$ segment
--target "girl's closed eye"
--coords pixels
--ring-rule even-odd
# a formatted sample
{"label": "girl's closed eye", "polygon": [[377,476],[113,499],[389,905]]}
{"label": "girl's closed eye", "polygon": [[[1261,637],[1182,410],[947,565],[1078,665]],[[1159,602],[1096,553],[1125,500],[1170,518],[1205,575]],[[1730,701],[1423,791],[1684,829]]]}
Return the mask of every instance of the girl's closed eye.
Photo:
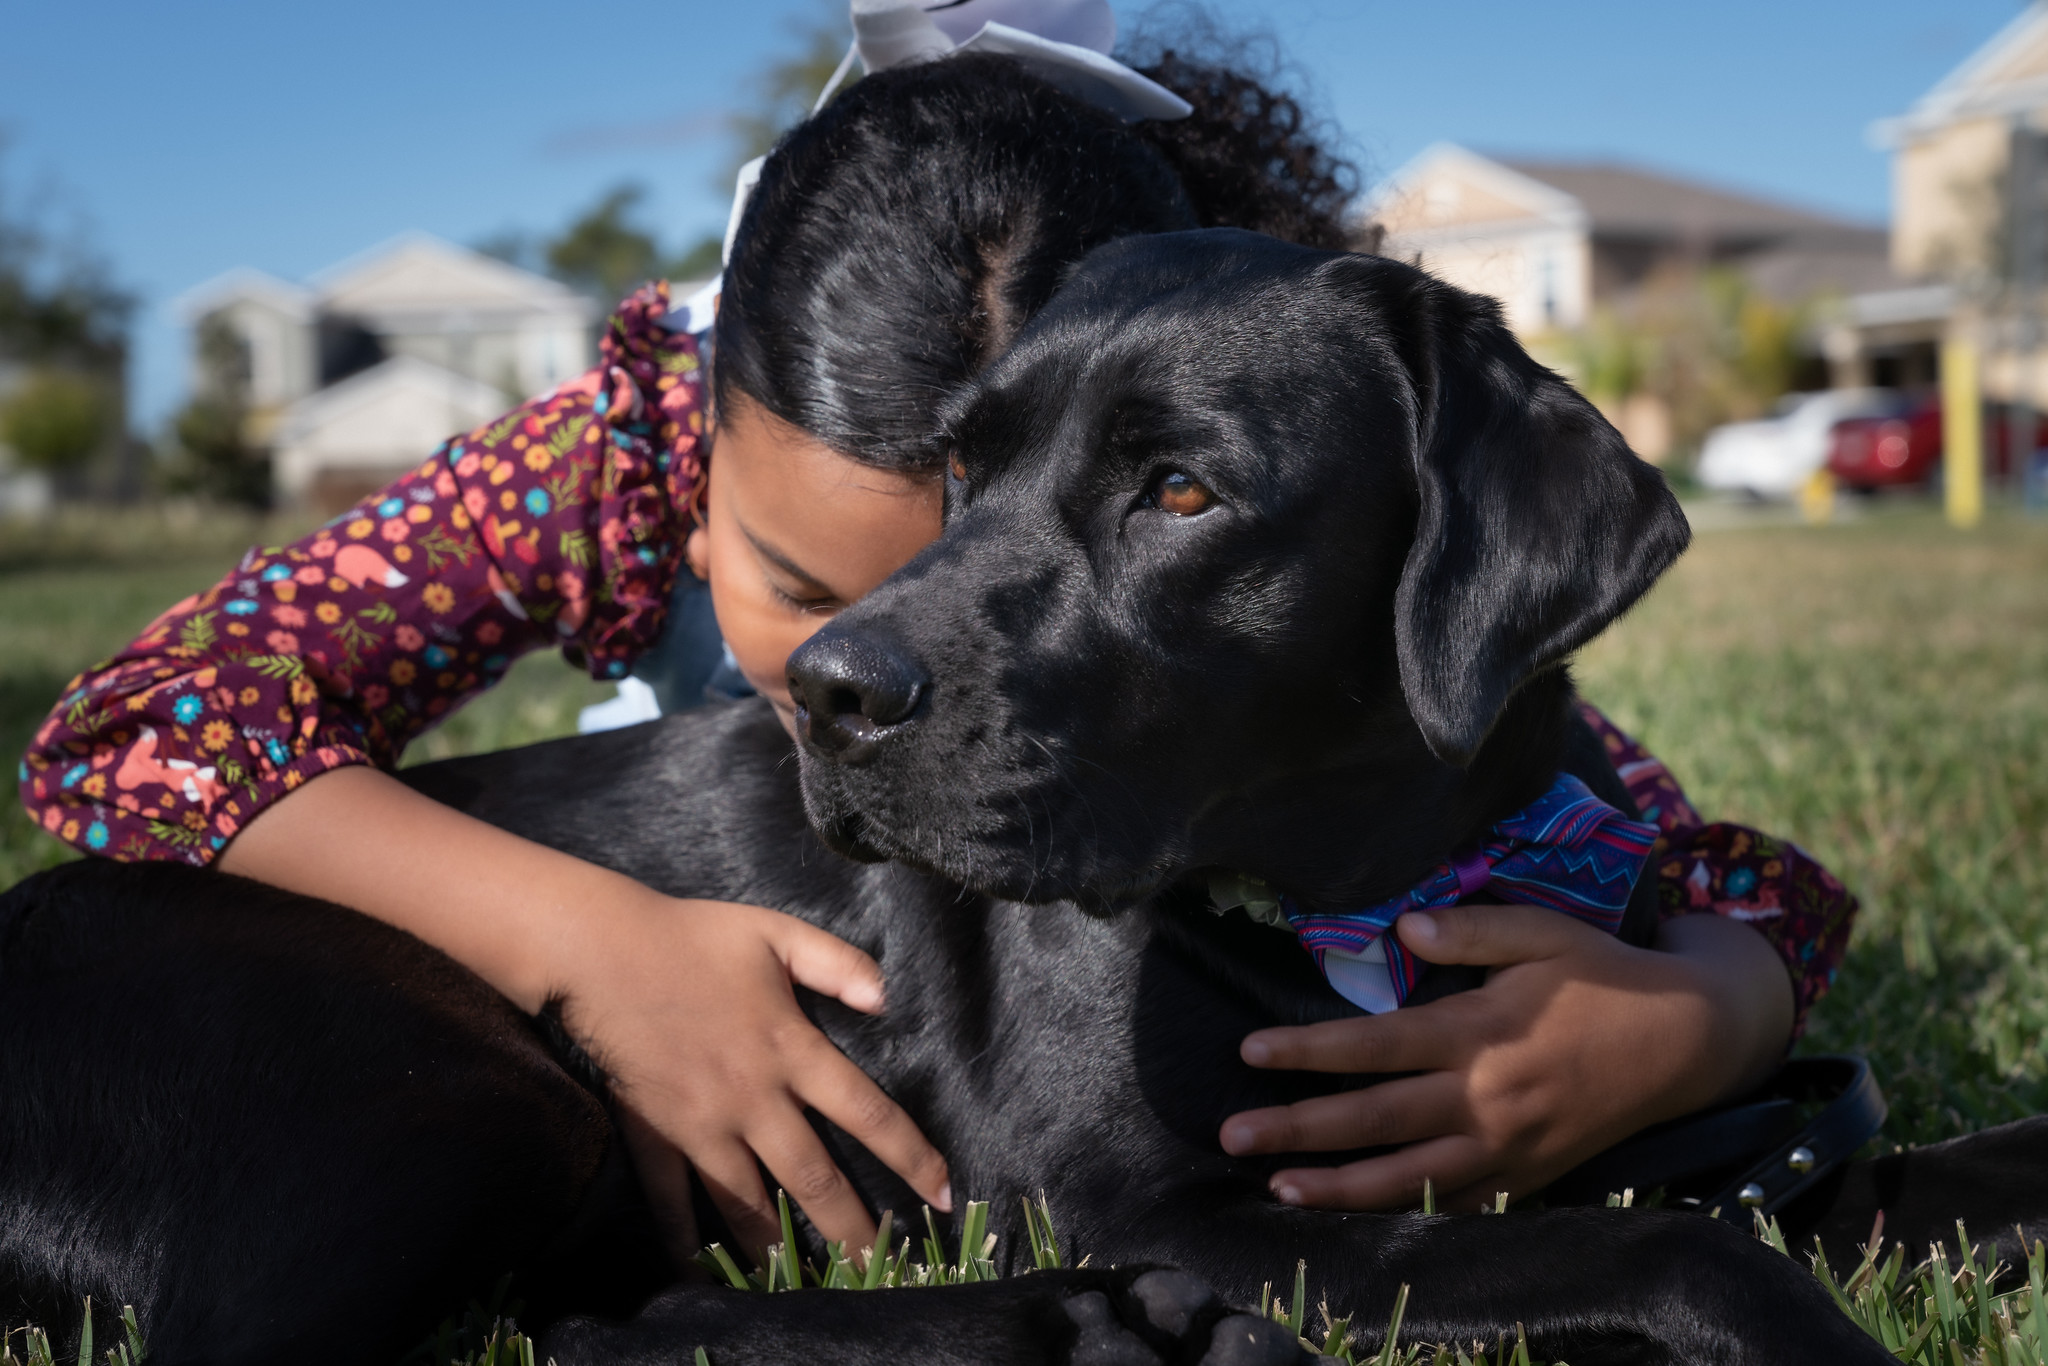
{"label": "girl's closed eye", "polygon": [[808,614],[835,612],[844,605],[837,597],[829,594],[815,595],[792,592],[771,579],[766,581],[771,595],[780,605],[794,612]]}

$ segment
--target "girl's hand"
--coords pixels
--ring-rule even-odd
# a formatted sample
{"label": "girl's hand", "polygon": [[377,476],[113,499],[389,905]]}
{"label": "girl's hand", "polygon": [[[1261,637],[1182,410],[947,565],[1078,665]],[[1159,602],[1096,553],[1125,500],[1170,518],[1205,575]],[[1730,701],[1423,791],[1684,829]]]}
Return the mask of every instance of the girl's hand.
{"label": "girl's hand", "polygon": [[795,917],[755,906],[668,898],[650,892],[593,919],[558,976],[565,1024],[610,1074],[615,1093],[628,1111],[628,1142],[675,1252],[686,1256],[697,1244],[688,1198],[691,1166],[745,1248],[755,1254],[780,1239],[776,1208],[759,1175],[758,1159],[826,1237],[859,1249],[872,1243],[876,1225],[804,1115],[810,1106],[864,1145],[938,1210],[951,1210],[946,1163],[906,1114],[803,1015],[793,995],[792,980],[867,1014],[883,1009],[883,978],[872,957]]}
{"label": "girl's hand", "polygon": [[803,1115],[810,1105],[863,1144],[936,1208],[951,1210],[945,1163],[904,1113],[809,1022],[794,1002],[792,979],[863,1012],[882,1008],[882,978],[872,958],[822,930],[762,907],[670,899],[616,872],[518,837],[432,801],[377,769],[355,766],[329,771],[261,812],[222,853],[221,868],[346,905],[408,931],[464,964],[529,1014],[560,999],[565,1023],[612,1078],[626,1109],[624,1135],[673,1253],[685,1258],[698,1248],[690,1204],[691,1161],[747,1251],[758,1253],[780,1233],[754,1162],[760,1158],[828,1240],[865,1248],[875,1225]]}
{"label": "girl's hand", "polygon": [[1556,911],[1528,906],[1476,906],[1405,915],[1396,925],[1404,944],[1424,961],[1493,967],[1484,987],[1386,1014],[1252,1033],[1241,1052],[1252,1066],[1343,1073],[1417,1073],[1358,1090],[1231,1116],[1221,1128],[1222,1147],[1234,1155],[1401,1145],[1396,1151],[1335,1168],[1292,1168],[1273,1175],[1270,1188],[1286,1204],[1362,1210],[1417,1205],[1429,1179],[1441,1208],[1476,1208],[1500,1191],[1525,1197],[1595,1154],[1649,1125],[1690,1112],[1761,1082],[1780,1061],[1790,1040],[1793,1005],[1788,974],[1770,946],[1747,925],[1708,914],[1665,922],[1654,950],[1638,949]]}

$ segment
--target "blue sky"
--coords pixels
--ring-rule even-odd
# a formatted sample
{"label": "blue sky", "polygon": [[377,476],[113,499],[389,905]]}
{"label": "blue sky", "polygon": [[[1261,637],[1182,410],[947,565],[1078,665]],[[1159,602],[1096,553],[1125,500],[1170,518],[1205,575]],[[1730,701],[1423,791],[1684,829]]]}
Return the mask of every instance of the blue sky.
{"label": "blue sky", "polygon": [[[184,342],[166,304],[182,290],[237,264],[298,278],[409,228],[468,242],[508,229],[547,231],[624,178],[647,183],[652,216],[677,243],[722,225],[727,201],[711,182],[727,156],[717,117],[747,98],[749,74],[790,43],[790,25],[836,8],[825,0],[617,1],[599,6],[352,0],[351,4],[0,0],[0,124],[10,140],[2,172],[14,203],[31,202],[59,235],[95,248],[140,298],[134,383],[138,423],[154,425],[182,395]],[[1687,5],[1601,0],[1572,4],[1363,0],[1215,0],[1209,10],[1229,28],[1261,28],[1279,40],[1370,175],[1383,174],[1438,138],[1529,155],[1626,158],[1874,221],[1887,216],[1887,161],[1865,139],[1870,120],[1898,112],[2020,10],[2014,0],[1732,0]],[[1127,24],[1143,7],[1118,5]]]}

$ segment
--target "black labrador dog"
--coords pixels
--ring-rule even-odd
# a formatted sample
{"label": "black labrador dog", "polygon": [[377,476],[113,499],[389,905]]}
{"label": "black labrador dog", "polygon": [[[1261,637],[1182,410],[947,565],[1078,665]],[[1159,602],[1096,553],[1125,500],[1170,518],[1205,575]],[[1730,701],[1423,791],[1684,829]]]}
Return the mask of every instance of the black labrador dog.
{"label": "black labrador dog", "polygon": [[[1373,1340],[1404,1283],[1409,1340],[1490,1343],[1523,1324],[1539,1357],[1588,1362],[1886,1362],[1801,1267],[1723,1223],[1680,1211],[1581,1209],[1485,1216],[1337,1215],[1278,1206],[1263,1185],[1278,1161],[1226,1158],[1214,1138],[1224,1115],[1350,1083],[1248,1070],[1236,1053],[1246,1031],[1348,1013],[1291,936],[1206,908],[1208,870],[1256,874],[1316,907],[1381,899],[1570,768],[1621,805],[1628,800],[1574,718],[1564,657],[1638,599],[1688,540],[1675,500],[1590,406],[1518,348],[1491,305],[1396,263],[1209,231],[1105,247],[947,414],[948,522],[940,541],[791,658],[801,759],[763,701],[411,771],[423,792],[672,893],[782,906],[873,952],[889,977],[890,1010],[874,1019],[807,997],[819,1025],[913,1114],[951,1159],[954,1189],[1008,1211],[1041,1191],[1085,1267],[929,1291],[737,1293],[674,1281],[586,1060],[442,955],[356,914],[208,871],[87,861],[32,878],[0,900],[0,1317],[75,1315],[79,1296],[136,1305],[159,1362],[357,1361],[394,1353],[502,1271],[514,1268],[557,1361],[756,1362],[1281,1363],[1304,1358],[1288,1332],[1234,1311],[1306,1258],[1314,1293]],[[2040,1164],[1998,1172],[2039,1130],[2019,1129],[1850,1173],[1808,1222],[1846,1250],[1882,1204],[1899,1235],[1936,1237],[1958,1213],[1989,1230],[2043,1214]],[[912,1193],[829,1125],[825,1138],[872,1208],[914,1213]]]}

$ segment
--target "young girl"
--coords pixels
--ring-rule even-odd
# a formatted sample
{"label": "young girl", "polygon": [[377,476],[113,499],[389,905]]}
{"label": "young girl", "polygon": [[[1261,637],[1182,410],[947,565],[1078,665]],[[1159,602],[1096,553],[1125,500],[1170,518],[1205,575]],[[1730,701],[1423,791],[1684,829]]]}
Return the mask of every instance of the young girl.
{"label": "young girl", "polygon": [[[1342,184],[1289,103],[1241,77],[1168,59],[1151,73],[1195,105],[1188,119],[1132,123],[1067,94],[1011,58],[968,54],[872,74],[790,135],[767,162],[739,227],[717,320],[715,461],[700,343],[671,316],[664,286],[639,290],[611,321],[595,371],[442,448],[390,488],[293,546],[253,548],[219,585],[176,606],[62,696],[22,767],[22,796],[45,829],[95,854],[203,862],[357,908],[442,948],[531,1012],[551,1001],[609,1072],[645,1182],[684,1245],[692,1168],[740,1237],[757,1249],[776,1236],[761,1165],[803,1205],[823,1236],[864,1245],[873,1223],[802,1115],[809,1106],[846,1129],[941,1210],[951,1206],[944,1161],[903,1113],[806,1021],[791,981],[871,1012],[885,1007],[877,964],[835,938],[767,908],[672,899],[429,802],[389,776],[406,742],[502,675],[517,654],[554,642],[600,677],[620,677],[659,637],[679,572],[709,581],[719,627],[742,674],[788,719],[782,661],[827,615],[877,585],[939,532],[939,467],[921,439],[935,398],[995,355],[1087,249],[1123,234],[1228,223],[1326,247],[1342,244]],[[1667,837],[1657,868],[1671,919],[1658,951],[1632,949],[1555,913],[1507,908],[1406,917],[1400,932],[1422,958],[1499,965],[1487,987],[1422,1008],[1247,1040],[1252,1064],[1420,1075],[1369,1090],[1230,1120],[1221,1140],[1233,1152],[1408,1146],[1353,1168],[1282,1172],[1275,1193],[1305,1203],[1369,1207],[1411,1199],[1425,1176],[1471,1203],[1499,1188],[1525,1193],[1635,1129],[1720,1098],[1769,1072],[1838,961],[1854,902],[1791,846],[1699,822],[1659,768],[1610,728],[1609,744]]]}

